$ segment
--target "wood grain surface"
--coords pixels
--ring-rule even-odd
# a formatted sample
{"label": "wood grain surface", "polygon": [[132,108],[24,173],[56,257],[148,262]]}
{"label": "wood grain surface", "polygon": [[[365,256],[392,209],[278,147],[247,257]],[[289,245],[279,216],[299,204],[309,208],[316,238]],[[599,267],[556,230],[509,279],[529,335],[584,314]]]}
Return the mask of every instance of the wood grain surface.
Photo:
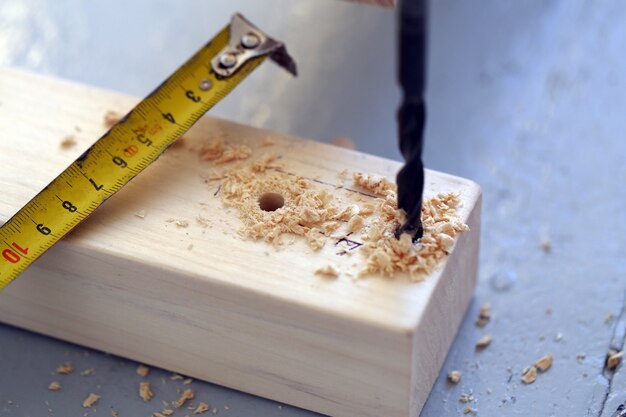
{"label": "wood grain surface", "polygon": [[[480,223],[480,188],[468,180],[428,170],[426,178],[426,197],[440,192],[458,192],[464,204],[459,213],[472,230],[461,235],[446,262],[422,283],[412,283],[405,276],[354,279],[344,274],[333,280],[314,275],[315,269],[330,262],[345,271],[358,268],[359,256],[338,257],[336,241],[315,252],[300,239],[278,247],[240,237],[241,223],[236,210],[224,206],[216,193],[220,184],[203,180],[212,165],[198,157],[197,147],[214,134],[259,151],[264,140],[271,137],[287,171],[308,178],[346,202],[367,198],[348,187],[337,188],[339,171],[363,171],[393,178],[401,164],[349,150],[260,130],[205,116],[187,135],[187,147],[171,149],[39,260],[0,295],[0,321],[269,398],[338,417],[418,417],[473,293],[476,277]],[[102,119],[106,110],[129,111],[138,99],[58,80],[2,69],[0,73],[0,208],[0,223],[5,221],[105,131]],[[71,149],[62,149],[59,142],[71,133],[79,143]],[[198,215],[210,220],[209,228],[195,222]],[[171,219],[188,220],[189,227],[178,227]],[[144,219],[135,214],[145,210]]]}

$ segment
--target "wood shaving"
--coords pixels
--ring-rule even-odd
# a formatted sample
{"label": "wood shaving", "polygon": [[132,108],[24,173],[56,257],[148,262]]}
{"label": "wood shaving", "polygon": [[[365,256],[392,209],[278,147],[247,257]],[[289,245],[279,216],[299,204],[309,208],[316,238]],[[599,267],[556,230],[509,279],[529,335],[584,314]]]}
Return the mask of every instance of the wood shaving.
{"label": "wood shaving", "polygon": [[135,213],[136,218],[137,217],[143,219],[146,217],[146,212],[145,210],[141,210]]}
{"label": "wood shaving", "polygon": [[521,381],[525,384],[529,384],[534,383],[537,377],[537,368],[533,365],[529,367],[526,367],[522,372],[522,376]]}
{"label": "wood shaving", "polygon": [[394,195],[397,191],[396,185],[392,183],[383,177],[365,174],[361,172],[355,172],[353,175],[354,183],[358,186],[374,193],[381,196],[390,196]]}
{"label": "wood shaving", "polygon": [[611,349],[607,354],[606,364],[606,368],[610,370],[613,370],[617,368],[620,364],[622,360],[623,356],[623,351],[618,351]]}
{"label": "wood shaving", "polygon": [[276,144],[276,141],[273,139],[269,137],[268,137],[264,139],[261,144],[262,147],[267,147],[272,146]]}
{"label": "wood shaving", "polygon": [[178,380],[182,380],[185,378],[182,375],[175,373],[170,376],[170,380],[174,380],[172,381]]}
{"label": "wood shaving", "polygon": [[74,369],[73,366],[72,362],[69,361],[61,365],[56,369],[56,373],[60,374],[67,375],[73,372]]}
{"label": "wood shaving", "polygon": [[476,413],[474,412],[476,411],[469,406],[466,406],[463,411],[464,414]]}
{"label": "wood shaving", "polygon": [[252,149],[245,145],[234,145],[226,143],[223,138],[217,137],[212,139],[201,147],[200,154],[201,159],[207,161],[212,161],[218,165],[245,159],[249,158],[252,153]]}
{"label": "wood shaving", "polygon": [[142,399],[145,403],[146,402],[150,401],[153,397],[153,393],[151,390],[151,383],[149,382],[140,382],[139,385],[139,395]]}
{"label": "wood shaving", "polygon": [[478,317],[476,321],[476,325],[480,327],[484,327],[490,321],[491,317],[491,307],[489,303],[486,303],[481,306]]}
{"label": "wood shaving", "polygon": [[315,274],[324,276],[334,278],[338,277],[340,273],[338,269],[335,267],[331,265],[327,265],[316,269]]}
{"label": "wood shaving", "polygon": [[447,376],[449,382],[453,384],[457,384],[460,380],[462,376],[462,373],[459,371],[454,370],[456,371],[450,371]]}
{"label": "wood shaving", "polygon": [[115,410],[111,410],[111,413],[112,417],[119,417],[119,413]]}
{"label": "wood shaving", "polygon": [[166,415],[162,414],[164,413],[158,412],[154,412],[153,415],[153,417],[166,417]]}
{"label": "wood shaving", "polygon": [[193,399],[195,395],[193,390],[189,389],[185,389],[181,395],[178,400],[172,402],[172,404],[175,408],[179,408],[183,406],[187,401]]}
{"label": "wood shaving", "polygon": [[193,381],[193,379],[189,378],[185,379],[183,382],[183,384],[188,385],[192,383]]}
{"label": "wood shaving", "polygon": [[54,381],[49,384],[48,389],[51,391],[58,391],[61,389],[61,385],[60,382],[56,381]]}
{"label": "wood shaving", "polygon": [[83,376],[90,376],[94,374],[95,373],[95,369],[93,368],[89,368],[80,372],[80,375]]}
{"label": "wood shaving", "polygon": [[459,398],[459,402],[464,403],[469,403],[474,401],[474,398],[472,394],[462,393]]}
{"label": "wood shaving", "polygon": [[539,243],[540,247],[544,253],[550,253],[552,250],[552,244],[550,239],[546,237],[542,237]]}
{"label": "wood shaving", "polygon": [[136,371],[137,375],[141,376],[142,377],[147,377],[150,372],[150,368],[142,364],[141,364],[137,367]]}
{"label": "wood shaving", "polygon": [[356,232],[362,229],[363,228],[365,223],[363,217],[359,216],[360,215],[355,215],[348,221],[347,232],[350,233]]}
{"label": "wood shaving", "polygon": [[102,397],[98,395],[93,393],[90,393],[88,397],[84,400],[82,404],[83,408],[90,408],[98,402],[101,398]]}
{"label": "wood shaving", "polygon": [[586,354],[584,353],[578,353],[576,356],[576,360],[580,363],[581,363],[585,360],[586,356]]}
{"label": "wood shaving", "polygon": [[196,222],[203,228],[207,228],[211,226],[211,222],[210,220],[206,218],[201,216],[197,216],[196,218]]}
{"label": "wood shaving", "polygon": [[479,349],[483,349],[490,345],[490,344],[492,341],[492,336],[490,335],[485,335],[479,339],[476,343],[476,348]]}
{"label": "wood shaving", "polygon": [[103,122],[106,127],[110,128],[114,125],[116,124],[122,119],[123,115],[117,112],[110,110],[109,110],[105,113],[104,117]]}
{"label": "wood shaving", "polygon": [[67,135],[60,143],[60,147],[63,149],[69,149],[73,147],[78,143],[73,135]]}
{"label": "wood shaving", "polygon": [[209,410],[210,408],[210,407],[207,403],[203,402],[200,402],[196,408],[194,410],[194,414],[200,414],[205,412]]}
{"label": "wood shaving", "polygon": [[163,411],[162,409],[162,414],[166,416],[170,416],[175,413],[174,412],[174,411],[170,409],[164,409]]}
{"label": "wood shaving", "polygon": [[549,353],[535,362],[534,365],[537,369],[538,371],[543,372],[547,371],[551,366],[553,361],[553,354]]}

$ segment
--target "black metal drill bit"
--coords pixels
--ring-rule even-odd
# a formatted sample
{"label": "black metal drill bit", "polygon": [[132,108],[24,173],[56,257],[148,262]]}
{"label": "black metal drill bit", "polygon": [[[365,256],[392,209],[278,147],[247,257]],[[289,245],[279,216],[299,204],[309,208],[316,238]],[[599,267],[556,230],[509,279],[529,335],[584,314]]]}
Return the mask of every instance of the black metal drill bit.
{"label": "black metal drill bit", "polygon": [[398,190],[398,207],[406,212],[407,217],[405,222],[396,230],[396,238],[403,233],[410,233],[414,241],[422,237],[423,231],[421,217],[422,199],[424,184],[424,170],[422,160],[423,134],[426,116],[425,96],[427,41],[427,0],[401,0],[398,17],[398,78],[402,93],[402,102],[398,112],[398,133],[400,150],[405,160],[405,165],[399,172],[396,179]]}

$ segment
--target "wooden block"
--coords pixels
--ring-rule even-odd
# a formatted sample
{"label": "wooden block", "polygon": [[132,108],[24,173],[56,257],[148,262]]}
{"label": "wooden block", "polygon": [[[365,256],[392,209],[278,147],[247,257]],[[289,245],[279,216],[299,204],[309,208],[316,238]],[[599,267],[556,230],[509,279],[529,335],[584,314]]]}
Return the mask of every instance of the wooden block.
{"label": "wooden block", "polygon": [[[220,182],[204,182],[203,178],[215,165],[199,158],[197,148],[206,138],[222,135],[229,141],[250,145],[255,155],[262,150],[278,152],[286,171],[303,176],[347,203],[372,198],[354,191],[349,180],[344,188],[335,188],[340,170],[372,172],[393,179],[400,163],[349,150],[260,130],[205,116],[187,135],[187,147],[171,149],[0,293],[0,321],[272,399],[338,417],[418,417],[471,298],[476,279],[480,222],[480,188],[468,180],[428,170],[426,177],[426,197],[441,192],[457,192],[464,204],[458,214],[472,230],[461,234],[441,268],[417,284],[402,276],[353,279],[345,273],[333,280],[314,275],[317,268],[331,262],[344,271],[355,270],[364,259],[357,248],[352,256],[339,256],[337,240],[329,241],[321,251],[314,251],[300,238],[280,246],[242,238],[239,211],[224,206],[217,194]],[[102,122],[106,110],[128,111],[138,99],[62,81],[3,69],[0,74],[0,220],[4,222],[106,130]],[[66,135],[73,135],[79,145],[63,150],[59,144]],[[206,229],[196,222],[197,215],[211,220]],[[167,219],[187,220],[190,226],[181,228]],[[260,146],[268,137],[277,143],[269,147]],[[145,219],[135,215],[145,210]]]}

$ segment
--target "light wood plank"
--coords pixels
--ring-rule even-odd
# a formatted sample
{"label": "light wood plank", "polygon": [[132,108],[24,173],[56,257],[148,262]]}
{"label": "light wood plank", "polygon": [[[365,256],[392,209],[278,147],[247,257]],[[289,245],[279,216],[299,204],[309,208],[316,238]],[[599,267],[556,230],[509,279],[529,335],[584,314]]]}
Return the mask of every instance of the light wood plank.
{"label": "light wood plank", "polygon": [[[241,223],[235,210],[225,208],[202,178],[212,167],[188,149],[171,149],[0,294],[0,320],[5,322],[213,382],[338,417],[417,417],[431,388],[470,299],[475,284],[480,223],[480,189],[471,181],[428,170],[425,193],[458,192],[464,204],[459,214],[473,230],[461,235],[445,265],[420,284],[402,277],[353,280],[344,275],[333,281],[313,275],[316,268],[329,262],[350,269],[357,258],[339,257],[331,244],[316,253],[300,240],[280,248],[239,237]],[[0,203],[0,221],[4,221],[105,131],[101,118],[107,110],[128,111],[138,99],[71,83],[5,69],[0,71],[0,186],[4,193]],[[341,170],[373,172],[392,179],[401,164],[373,156],[205,117],[187,134],[191,147],[218,133],[258,151],[263,140],[270,137],[291,172],[330,184],[328,190],[348,202],[358,194],[333,187]],[[58,146],[62,138],[73,131],[79,125],[78,147],[65,151]],[[210,229],[201,228],[193,222],[198,214],[213,220]],[[189,219],[189,228],[177,228],[168,218]],[[147,211],[144,220],[134,215],[140,210]]]}

